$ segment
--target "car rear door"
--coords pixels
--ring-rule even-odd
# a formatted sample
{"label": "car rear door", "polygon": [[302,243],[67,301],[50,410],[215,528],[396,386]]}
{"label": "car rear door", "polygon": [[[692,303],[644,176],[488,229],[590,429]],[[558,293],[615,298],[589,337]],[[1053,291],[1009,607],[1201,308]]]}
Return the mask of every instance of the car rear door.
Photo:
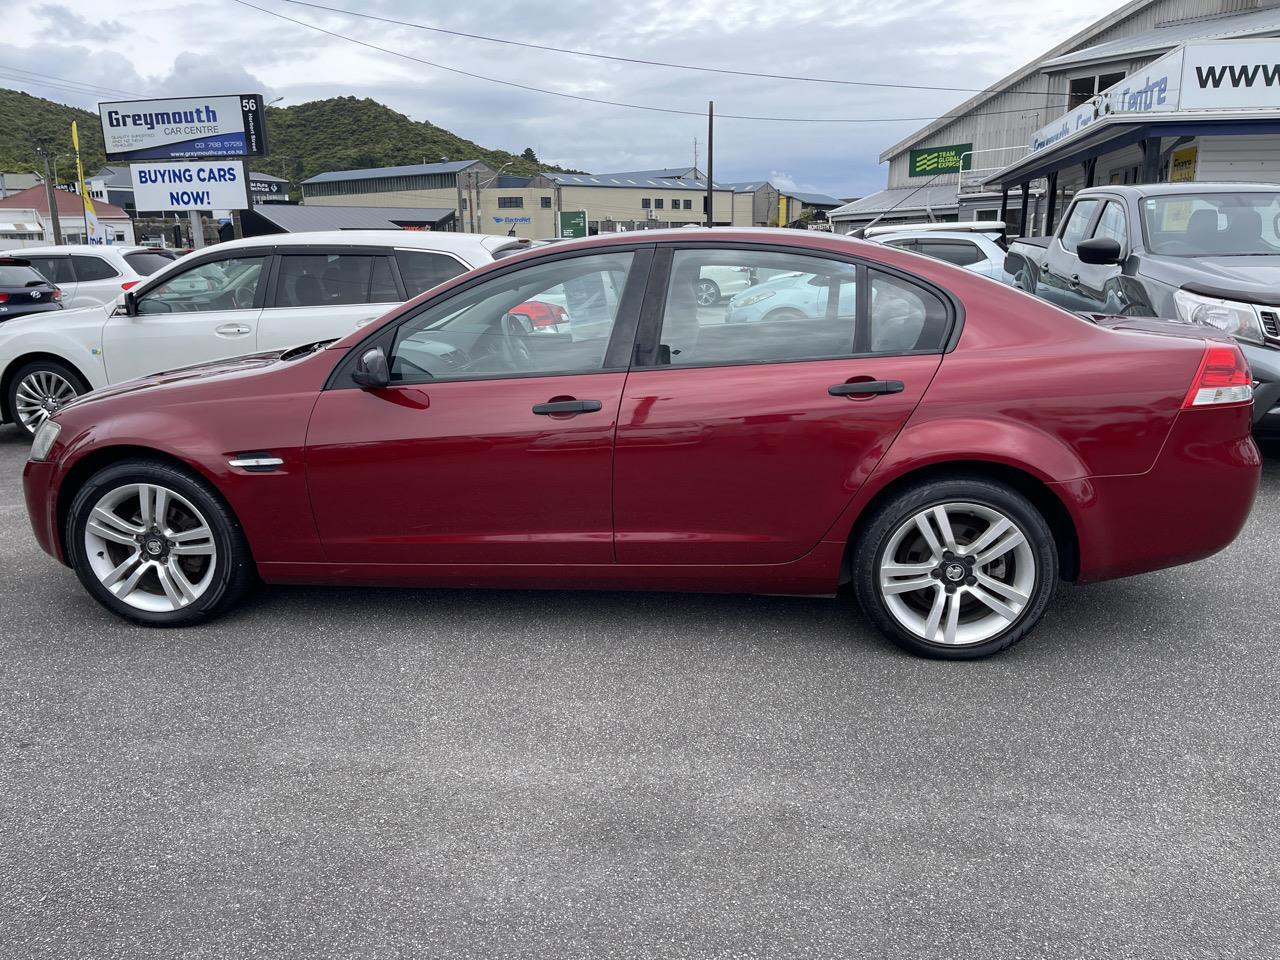
{"label": "car rear door", "polygon": [[103,352],[108,379],[115,382],[174,368],[253,353],[257,348],[257,332],[271,259],[270,249],[263,247],[219,251],[182,264],[137,287],[137,314],[129,317],[121,308],[114,311],[103,326]]}
{"label": "car rear door", "polygon": [[[553,255],[480,278],[410,312],[351,351],[315,404],[307,434],[307,472],[313,511],[327,558],[332,562],[399,566],[487,564],[607,564],[613,562],[611,485],[614,431],[652,249],[642,247]],[[565,330],[538,330],[511,308],[541,296],[570,304]],[[393,381],[382,389],[362,389],[349,375],[358,356],[374,346],[386,351]]]}
{"label": "car rear door", "polygon": [[70,258],[76,277],[76,288],[72,307],[82,307],[111,304],[122,291],[126,279],[116,267],[103,257],[90,254],[73,254]]}
{"label": "car rear door", "polygon": [[76,280],[69,255],[63,254],[38,254],[26,258],[37,271],[61,290],[63,308],[70,309],[76,306]]}
{"label": "car rear door", "polygon": [[[930,286],[893,269],[748,245],[716,248],[691,245],[659,258],[619,416],[614,467],[615,554],[621,564],[774,564],[796,560],[814,548],[877,464],[931,383],[956,320],[951,300]],[[800,271],[828,295],[813,299],[809,315],[782,310],[751,324],[723,324],[723,307],[700,307],[694,299],[693,280],[707,262],[732,262],[761,271]]]}
{"label": "car rear door", "polygon": [[283,350],[306,343],[346,336],[362,323],[379,316],[405,299],[396,281],[391,249],[371,246],[333,247],[281,246],[276,249],[276,259],[258,332],[258,350]]}

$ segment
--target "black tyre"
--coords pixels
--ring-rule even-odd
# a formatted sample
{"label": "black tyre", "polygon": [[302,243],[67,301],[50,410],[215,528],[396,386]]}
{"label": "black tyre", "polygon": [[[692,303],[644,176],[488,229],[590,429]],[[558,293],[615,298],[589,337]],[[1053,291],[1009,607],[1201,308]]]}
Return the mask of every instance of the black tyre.
{"label": "black tyre", "polygon": [[106,467],[91,477],[75,496],[69,514],[65,541],[71,563],[83,585],[101,604],[119,616],[146,626],[186,626],[213,617],[233,606],[256,577],[256,569],[241,527],[224,501],[207,482],[189,472],[167,464],[134,459]]}
{"label": "black tyre", "polygon": [[898,492],[874,511],[853,546],[853,582],[859,604],[874,624],[890,639],[913,654],[944,659],[979,659],[1007,649],[1025,637],[1038,622],[1053,595],[1058,577],[1058,556],[1052,532],[1035,506],[1016,489],[986,479],[958,477],[925,481]]}
{"label": "black tyre", "polygon": [[695,281],[695,298],[698,306],[713,306],[721,300],[721,290],[715,282],[709,279],[703,278]]}
{"label": "black tyre", "polygon": [[804,319],[806,315],[802,311],[792,308],[779,308],[770,312],[763,317],[763,321],[767,322],[788,321]]}
{"label": "black tyre", "polygon": [[69,366],[57,360],[42,360],[27,362],[17,370],[8,384],[6,402],[11,419],[21,432],[31,438],[42,422],[68,402],[91,389],[81,375]]}

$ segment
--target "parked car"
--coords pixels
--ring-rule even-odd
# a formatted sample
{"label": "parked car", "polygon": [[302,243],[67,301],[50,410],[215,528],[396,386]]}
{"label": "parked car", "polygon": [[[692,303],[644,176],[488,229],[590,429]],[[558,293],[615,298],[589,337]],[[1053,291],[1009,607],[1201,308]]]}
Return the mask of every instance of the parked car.
{"label": "parked car", "polygon": [[[255,577],[274,583],[506,586],[833,594],[849,580],[869,618],[891,639],[918,654],[965,659],[996,653],[1027,635],[1049,604],[1058,578],[1091,582],[1197,560],[1225,547],[1245,524],[1260,478],[1260,458],[1249,431],[1251,388],[1240,348],[1213,327],[1120,318],[1094,324],[957,267],[880,245],[807,231],[675,230],[599,237],[549,246],[459,276],[336,342],[191,367],[101,389],[70,403],[40,425],[24,475],[26,504],[41,548],[73,567],[87,591],[112,612],[147,625],[187,625],[229,609]],[[824,315],[727,326],[698,305],[693,281],[706,264],[817,276],[833,300]],[[511,308],[554,290],[568,299],[620,288],[620,298],[595,296],[590,332],[532,333]]]}
{"label": "parked car", "polygon": [[1015,286],[1078,313],[1165,317],[1214,326],[1229,333],[1241,345],[1255,380],[1254,426],[1258,433],[1280,434],[1280,186],[1231,183],[1170,183],[1092,188],[1078,193],[1052,237],[1016,239],[1010,246],[1006,267]]}
{"label": "parked car", "polygon": [[0,323],[24,316],[63,309],[62,291],[33,268],[26,258],[0,255]]}
{"label": "parked car", "polygon": [[[175,261],[126,290],[110,306],[67,312],[57,317],[32,317],[0,327],[0,418],[32,434],[49,410],[85,391],[162,370],[265,350],[282,350],[306,342],[342,336],[395,305],[469,269],[528,246],[528,241],[486,235],[403,231],[364,231],[291,234],[226,242]],[[18,392],[38,392],[51,389],[25,417],[14,402]]]}
{"label": "parked car", "polygon": [[176,256],[169,252],[137,246],[97,245],[74,245],[66,245],[23,249],[22,253],[42,275],[62,288],[64,305],[69,309],[112,304],[122,292],[131,288],[147,277],[172,263]]}
{"label": "parked car", "polygon": [[[869,229],[866,233],[866,239],[940,259],[996,280],[1006,282],[1010,280],[1004,269],[1006,254],[1003,238],[1004,223],[987,221],[962,224],[908,225]],[[932,229],[943,225],[954,229]]]}

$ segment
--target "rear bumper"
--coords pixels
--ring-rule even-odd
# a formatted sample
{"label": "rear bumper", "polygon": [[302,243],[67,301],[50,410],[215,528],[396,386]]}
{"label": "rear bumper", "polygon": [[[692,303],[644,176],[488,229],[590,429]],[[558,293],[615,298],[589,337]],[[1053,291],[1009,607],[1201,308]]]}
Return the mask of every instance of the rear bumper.
{"label": "rear bumper", "polygon": [[57,463],[28,461],[23,474],[24,497],[33,534],[42,550],[62,562],[66,561],[57,531],[57,512],[54,479],[57,469]]}
{"label": "rear bumper", "polygon": [[1246,344],[1240,344],[1249,366],[1255,383],[1254,396],[1253,426],[1256,433],[1271,436],[1280,436],[1280,349]]}
{"label": "rear bumper", "polygon": [[1051,485],[1073,514],[1079,542],[1079,582],[1091,582],[1122,577],[1200,560],[1222,550],[1234,540],[1246,522],[1257,493],[1262,459],[1250,433],[1252,409],[1247,406],[1182,411],[1172,428],[1161,453],[1150,470],[1140,475],[1088,478]]}

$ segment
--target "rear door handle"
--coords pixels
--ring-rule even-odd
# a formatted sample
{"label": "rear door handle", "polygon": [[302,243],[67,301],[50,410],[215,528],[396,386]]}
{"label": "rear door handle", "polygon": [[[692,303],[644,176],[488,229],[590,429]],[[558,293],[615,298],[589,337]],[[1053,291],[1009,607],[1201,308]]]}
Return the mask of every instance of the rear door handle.
{"label": "rear door handle", "polygon": [[539,415],[574,414],[596,412],[602,410],[602,402],[597,400],[564,400],[535,404],[532,408],[533,413]]}
{"label": "rear door handle", "polygon": [[833,396],[854,396],[899,393],[903,392],[905,386],[901,381],[893,380],[870,380],[841,383],[833,385],[828,388],[828,393]]}
{"label": "rear door handle", "polygon": [[216,333],[223,336],[240,336],[249,334],[251,331],[251,327],[245,324],[239,323],[228,323],[215,328]]}

